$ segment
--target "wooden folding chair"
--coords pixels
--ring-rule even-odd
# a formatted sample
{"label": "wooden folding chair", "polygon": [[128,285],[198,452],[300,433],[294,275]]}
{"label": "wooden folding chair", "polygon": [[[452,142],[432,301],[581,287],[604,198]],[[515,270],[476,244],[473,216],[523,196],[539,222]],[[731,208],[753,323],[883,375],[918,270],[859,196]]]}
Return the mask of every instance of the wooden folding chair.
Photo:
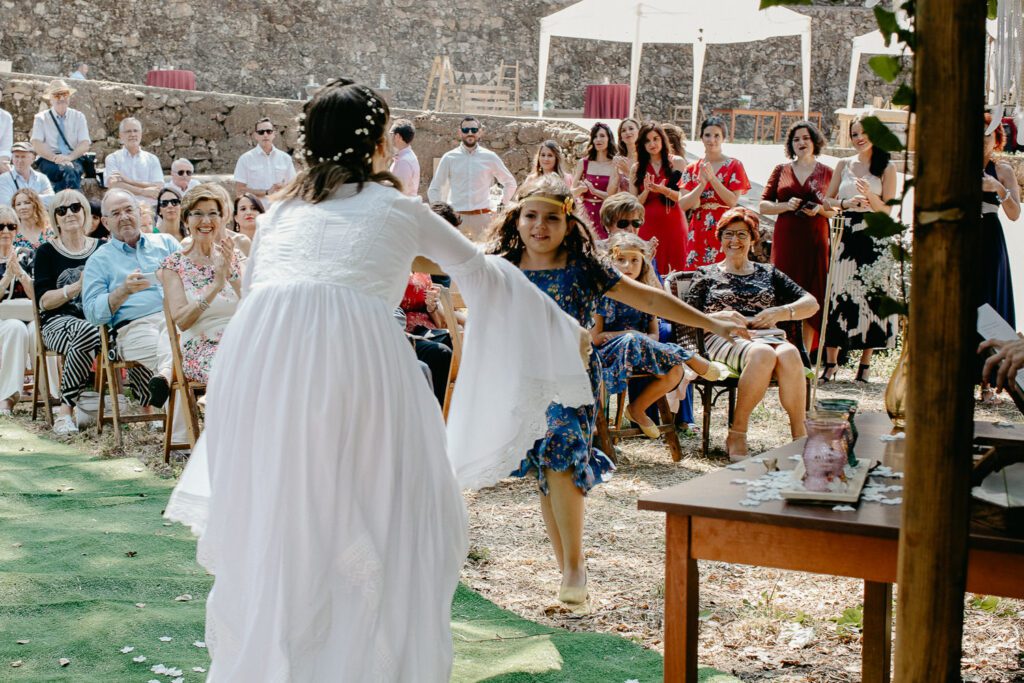
{"label": "wooden folding chair", "polygon": [[42,406],[44,419],[48,427],[53,427],[53,413],[54,407],[61,400],[50,396],[49,371],[47,364],[48,358],[55,358],[57,362],[58,374],[58,384],[62,378],[63,354],[50,350],[45,347],[41,333],[41,325],[38,307],[33,305],[35,348],[33,367],[32,405],[32,420],[35,421],[40,407]]}
{"label": "wooden folding chair", "polygon": [[[115,354],[116,361],[111,359],[111,346],[108,328],[104,325],[100,325],[101,348],[98,369],[100,376],[98,392],[99,400],[97,415],[97,435],[102,434],[104,424],[113,423],[116,445],[122,447],[121,425],[126,423],[164,421],[166,417],[165,412],[159,411],[121,415],[119,397],[121,393],[120,375],[122,371],[143,367],[141,363],[121,359]],[[105,413],[105,395],[109,392],[112,416]]]}
{"label": "wooden folding chair", "polygon": [[[701,398],[702,412],[702,440],[701,455],[706,456],[709,449],[710,437],[711,414],[718,399],[724,394],[727,398],[727,427],[731,427],[734,418],[736,398],[739,377],[734,375],[721,378],[713,382],[699,377],[692,382],[696,393]],[[691,328],[672,323],[673,334],[675,343],[690,349],[707,359],[704,330]],[[787,321],[778,323],[779,328],[786,332],[787,340],[798,349],[806,373],[811,366],[803,341],[802,321]],[[678,299],[686,300],[695,272],[675,272],[665,278],[665,288]],[[810,408],[810,376],[805,376],[806,387],[805,408]],[[769,386],[778,386],[774,376]]]}
{"label": "wooden folding chair", "polygon": [[[602,384],[597,412],[597,429],[598,441],[602,449],[609,458],[615,461],[614,444],[621,439],[644,436],[643,431],[636,427],[623,427],[624,412],[627,400],[627,391],[619,392],[616,396],[616,407],[614,421],[609,422],[609,413],[608,393]],[[682,451],[675,425],[675,416],[671,410],[667,397],[663,396],[655,404],[658,410],[659,420],[656,426],[664,436],[673,461],[678,463],[682,458]],[[648,374],[631,375],[630,379],[653,378]]]}
{"label": "wooden folding chair", "polygon": [[[200,414],[198,398],[200,394],[205,394],[207,384],[188,380],[184,370],[178,330],[165,298],[164,309],[167,329],[172,352],[173,372],[166,414],[163,448],[165,463],[169,463],[171,450],[184,450],[194,448],[200,432]],[[188,443],[172,443],[173,423],[177,397],[179,390],[184,398],[185,404],[185,415]]]}
{"label": "wooden folding chair", "polygon": [[445,395],[442,410],[445,421],[447,421],[452,396],[461,361],[463,340],[462,332],[459,326],[455,312],[458,307],[466,308],[460,294],[442,286],[440,292],[438,305],[452,341],[452,354]]}

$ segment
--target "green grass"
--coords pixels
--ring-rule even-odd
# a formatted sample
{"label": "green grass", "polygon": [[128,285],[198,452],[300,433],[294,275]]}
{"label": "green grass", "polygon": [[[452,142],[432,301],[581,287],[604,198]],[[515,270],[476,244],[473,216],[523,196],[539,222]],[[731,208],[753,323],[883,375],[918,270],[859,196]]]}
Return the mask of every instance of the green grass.
{"label": "green grass", "polygon": [[[156,677],[149,668],[157,664],[183,669],[185,681],[201,681],[205,674],[192,672],[193,667],[209,668],[208,651],[192,644],[203,639],[204,603],[213,580],[194,562],[195,541],[181,525],[166,526],[161,514],[174,481],[157,477],[133,458],[103,459],[90,456],[73,447],[37,437],[7,419],[0,422],[0,681],[147,681]],[[454,598],[452,622],[456,656],[452,681],[508,683],[661,681],[662,656],[611,634],[575,633],[543,626],[507,612],[461,585]],[[702,670],[701,681],[718,683],[737,680],[708,668]],[[129,653],[118,652],[124,645],[136,648]],[[185,593],[193,597],[188,601],[174,600]],[[61,657],[71,661],[65,668],[58,664]],[[147,658],[142,664],[131,660],[141,655]]]}

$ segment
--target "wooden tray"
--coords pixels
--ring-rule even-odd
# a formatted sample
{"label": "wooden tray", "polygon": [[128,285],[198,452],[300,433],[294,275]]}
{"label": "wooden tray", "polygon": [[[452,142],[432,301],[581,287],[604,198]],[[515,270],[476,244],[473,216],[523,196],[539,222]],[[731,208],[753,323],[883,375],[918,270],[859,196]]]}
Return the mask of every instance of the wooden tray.
{"label": "wooden tray", "polygon": [[[841,503],[852,504],[857,503],[869,472],[878,462],[873,460],[860,459],[854,470],[854,475],[847,481],[847,490],[843,492],[817,492],[795,487],[781,490],[780,494],[789,502],[836,504]],[[792,471],[793,481],[798,482],[802,481],[805,471],[803,460],[799,460]]]}

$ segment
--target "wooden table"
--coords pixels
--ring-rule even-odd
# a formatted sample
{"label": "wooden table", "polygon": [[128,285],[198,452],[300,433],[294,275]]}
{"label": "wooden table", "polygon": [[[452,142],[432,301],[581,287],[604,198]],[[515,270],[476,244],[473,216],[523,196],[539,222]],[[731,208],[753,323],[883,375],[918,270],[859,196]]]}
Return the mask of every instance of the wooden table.
{"label": "wooden table", "polygon": [[[902,506],[861,502],[855,512],[834,512],[831,507],[790,504],[783,501],[769,501],[752,508],[738,505],[746,496],[746,487],[729,483],[736,478],[757,478],[765,472],[765,466],[747,459],[745,472],[723,469],[640,498],[639,509],[666,512],[666,545],[664,667],[664,681],[697,682],[699,589],[698,560],[709,560],[857,578],[865,581],[862,681],[873,683],[890,681],[892,609],[892,584],[896,581],[898,540]],[[966,590],[979,593],[1024,599],[1024,538],[971,526]],[[859,440],[856,447],[857,457],[877,460],[897,471],[904,471],[905,441],[880,442],[879,435],[890,433],[891,423],[883,414],[858,415]],[[979,422],[975,425],[976,441],[1007,449],[1024,449],[1024,425],[1002,428]],[[795,463],[788,458],[802,451],[802,439],[760,455],[777,460],[780,469],[790,469]]]}
{"label": "wooden table", "polygon": [[[805,118],[802,111],[788,111],[733,108],[723,108],[712,111],[715,116],[729,117],[729,141],[733,143],[735,136],[736,119],[745,116],[754,117],[754,143],[760,142],[762,135],[766,140],[770,134],[772,142],[778,142],[782,135],[782,122],[787,119],[800,120]],[[818,125],[819,131],[822,127],[822,112],[809,112],[807,118]]]}

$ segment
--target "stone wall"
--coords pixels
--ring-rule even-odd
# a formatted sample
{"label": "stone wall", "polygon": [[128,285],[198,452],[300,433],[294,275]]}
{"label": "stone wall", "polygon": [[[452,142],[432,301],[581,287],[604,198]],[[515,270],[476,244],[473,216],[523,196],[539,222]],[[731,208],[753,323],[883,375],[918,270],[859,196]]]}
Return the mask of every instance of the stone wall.
{"label": "stone wall", "polygon": [[[524,100],[535,98],[539,19],[570,4],[573,0],[521,0],[509,4],[479,0],[292,0],[286,3],[221,0],[214,15],[204,0],[166,0],[159,2],[92,2],[88,0],[0,0],[4,28],[0,33],[0,58],[13,60],[15,71],[48,74],[67,73],[79,57],[92,65],[91,77],[122,82],[144,82],[145,72],[157,65],[170,65],[195,71],[200,89],[278,97],[296,97],[311,75],[321,82],[334,75],[347,75],[374,85],[386,73],[395,105],[420,109],[432,56],[447,51],[457,72],[494,71],[500,60],[521,62]],[[734,105],[739,95],[752,95],[754,108],[797,109],[800,102],[800,39],[790,36],[756,43],[709,46],[706,59],[702,101],[706,110]],[[812,108],[827,114],[844,105],[852,37],[875,28],[872,12],[853,0],[816,0],[815,6],[797,9],[813,18]],[[591,82],[628,80],[629,45],[554,38],[551,47],[548,95],[558,109],[582,109],[583,84]],[[676,104],[690,104],[692,53],[688,46],[651,45],[645,47],[641,68],[639,107],[646,117],[667,118]],[[864,68],[861,76],[858,102],[892,91]]]}
{"label": "stone wall", "polygon": [[[74,82],[76,91],[71,104],[86,115],[97,159],[100,164],[105,155],[118,149],[118,123],[129,115],[138,118],[143,126],[143,147],[158,156],[166,173],[174,158],[185,157],[193,161],[199,174],[232,174],[237,157],[251,148],[250,133],[259,117],[268,116],[278,125],[277,145],[291,153],[296,145],[296,117],[302,105],[300,101],[172,90],[99,81]],[[480,117],[485,130],[484,144],[498,153],[518,179],[526,176],[538,143],[549,138],[558,140],[567,154],[574,158],[580,145],[587,140],[586,132],[570,122],[496,117]],[[456,131],[461,115],[394,110],[392,116],[411,118],[418,131],[412,147],[421,160],[423,193],[432,175],[432,161],[457,144]],[[34,116],[44,102],[40,96],[50,79],[42,76],[23,74],[2,74],[0,80],[4,86],[4,100],[0,105],[13,115],[16,141],[29,139]]]}

